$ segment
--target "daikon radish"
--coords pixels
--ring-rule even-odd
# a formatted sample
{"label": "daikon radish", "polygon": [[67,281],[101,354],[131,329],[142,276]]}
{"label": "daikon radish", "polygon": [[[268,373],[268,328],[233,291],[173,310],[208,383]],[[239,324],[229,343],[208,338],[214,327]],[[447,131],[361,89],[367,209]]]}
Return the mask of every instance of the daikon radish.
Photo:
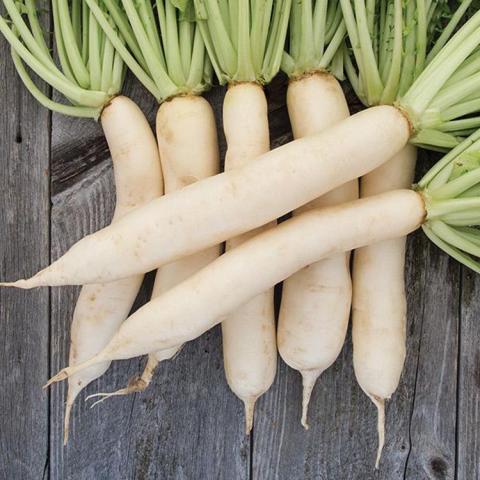
{"label": "daikon radish", "polygon": [[[410,134],[410,126],[406,117],[394,107],[381,106],[354,115],[321,134],[297,140],[264,154],[245,166],[192,184],[179,191],[164,196],[128,214],[117,222],[81,240],[62,257],[30,280],[17,281],[15,287],[30,288],[42,285],[83,284],[118,279],[149,270],[195,252],[262,225],[316,198],[322,194],[379,166],[385,157],[390,158],[406,144]],[[383,131],[384,135],[379,139],[378,131]]]}
{"label": "daikon radish", "polygon": [[[364,247],[355,251],[353,269],[354,274],[353,323],[354,366],[357,380],[362,388],[379,410],[378,415],[379,445],[376,464],[378,463],[384,442],[384,400],[390,398],[398,386],[405,358],[406,330],[406,313],[407,307],[404,287],[405,237],[384,241]],[[387,163],[362,178],[361,187],[361,196],[365,197],[400,188],[406,188],[412,184],[416,155],[415,147],[407,146]]]}
{"label": "daikon radish", "polygon": [[[201,97],[178,97],[161,105],[157,117],[157,133],[166,194],[180,189],[199,180],[218,173],[220,165],[215,119],[209,103]],[[215,246],[165,265],[157,271],[151,298],[155,298],[183,281],[218,257],[220,253],[220,246]],[[100,393],[89,396],[92,398],[101,397],[101,401],[112,396],[124,395],[145,390],[149,386],[158,363],[173,358],[183,347],[179,345],[166,350],[150,353],[143,373],[129,382],[128,386],[112,393]],[[186,133],[190,133],[190,138],[186,138]]]}
{"label": "daikon radish", "polygon": [[[208,0],[204,2],[196,2],[198,23],[220,83],[229,83],[224,102],[223,121],[227,145],[225,161],[225,172],[241,168],[260,155],[270,150],[267,101],[262,87],[278,73],[287,29],[291,0],[283,0],[267,3],[263,7],[247,2],[238,2],[237,8],[224,8],[225,16],[216,15],[226,1]],[[222,323],[223,350],[225,373],[230,389],[244,402],[246,433],[250,434],[253,424],[255,401],[271,387],[275,376],[277,360],[273,288],[259,295],[230,314]],[[228,240],[225,249],[233,248],[272,225],[268,224],[263,227]]]}
{"label": "daikon radish", "polygon": [[[334,362],[343,346],[349,319],[352,293],[348,251],[309,266],[284,281],[278,329],[278,345],[281,356],[288,365],[300,371],[303,385],[302,413],[301,420],[303,426],[308,429],[307,416],[309,400],[316,381],[320,374]],[[291,21],[289,51],[284,53],[283,68],[290,78],[287,94],[287,105],[294,138],[299,138],[320,132],[349,116],[348,106],[340,85],[334,75],[343,78],[343,41],[346,29],[343,22],[339,3],[316,1],[309,10],[300,3],[294,3]],[[358,198],[358,183],[356,179],[299,208],[294,215],[313,208],[341,203]],[[305,28],[297,27],[301,23]]]}
{"label": "daikon radish", "polygon": [[[444,4],[424,1],[414,2],[393,1],[386,7],[379,4],[372,9],[365,9],[365,2],[359,2],[352,8],[350,0],[341,1],[352,45],[356,69],[347,59],[347,71],[360,98],[368,106],[383,104],[393,104],[403,96],[448,38],[470,2],[463,2],[459,9],[460,15],[453,16],[439,39],[434,38],[438,30],[442,28]],[[379,443],[376,462],[378,468],[384,441],[384,400],[393,394],[399,381],[405,354],[405,341],[406,303],[404,281],[405,238],[398,238],[366,247],[355,253],[353,276],[353,316],[354,365],[356,375],[361,387],[378,408]],[[413,181],[416,156],[415,148],[407,146],[387,163],[360,179],[361,196],[373,195],[391,190],[409,187]],[[372,371],[376,371],[375,382],[363,383],[365,376],[371,377]],[[371,55],[370,61],[366,61],[365,51]],[[375,352],[370,351],[371,346],[379,349]]]}
{"label": "daikon radish", "polygon": [[[233,392],[243,401],[245,408],[246,433],[249,434],[253,426],[254,408],[256,400],[269,389],[275,378],[277,362],[277,352],[275,326],[274,293],[273,288],[260,294],[228,315],[222,323],[223,352],[225,372],[228,383]],[[225,162],[225,170],[229,171],[241,167],[251,160],[270,149],[267,102],[262,87],[251,83],[242,83],[229,87],[224,102],[224,127],[228,146]],[[273,225],[270,224],[227,241],[226,247],[227,251],[240,245],[245,241]]]}
{"label": "daikon radish", "polygon": [[[101,121],[113,160],[116,190],[116,206],[113,221],[121,217],[131,210],[163,194],[163,182],[156,140],[145,117],[136,105],[125,97],[115,97],[102,112]],[[83,287],[75,308],[71,330],[71,342],[69,364],[74,365],[84,361],[102,350],[129,314],[142,282],[144,276],[140,274],[129,278],[105,284],[94,284]],[[65,414],[64,443],[68,441],[69,420],[74,401],[82,389],[105,372],[109,366],[108,361],[74,375],[69,380]]]}

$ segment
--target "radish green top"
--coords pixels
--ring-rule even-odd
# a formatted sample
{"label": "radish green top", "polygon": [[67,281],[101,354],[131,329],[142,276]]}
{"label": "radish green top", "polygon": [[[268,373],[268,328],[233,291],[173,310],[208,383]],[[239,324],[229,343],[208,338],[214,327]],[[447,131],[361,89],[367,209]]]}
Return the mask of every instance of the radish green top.
{"label": "radish green top", "polygon": [[[123,62],[101,30],[85,3],[80,0],[51,0],[54,28],[54,38],[60,66],[56,64],[47,43],[48,36],[43,30],[39,17],[39,9],[35,0],[25,0],[21,3],[14,0],[2,0],[9,18],[0,16],[0,31],[12,47],[12,56],[17,70],[26,87],[41,104],[54,111],[72,116],[98,118],[104,106],[121,90],[125,72]],[[26,66],[66,98],[67,104],[53,101],[36,86]]]}
{"label": "radish green top", "polygon": [[436,244],[450,255],[476,272],[480,273],[480,228],[480,173],[480,129],[461,143],[441,160],[422,178],[417,187],[422,193],[426,204],[427,213],[427,220],[422,227],[429,238]]}
{"label": "radish green top", "polygon": [[[193,4],[187,0],[84,0],[89,6],[106,34],[131,71],[159,102],[178,95],[199,94],[210,87],[212,74],[211,67],[200,31],[194,20]],[[128,49],[123,43],[118,33],[112,26],[107,15],[103,11],[102,7],[106,8],[108,13],[125,40]]]}
{"label": "radish green top", "polygon": [[283,56],[281,68],[291,79],[297,77],[317,71],[329,71],[339,79],[343,79],[343,42],[346,32],[345,24],[343,20],[342,11],[338,0],[297,0],[293,2],[291,10],[288,43]]}
{"label": "radish green top", "polygon": [[194,0],[197,21],[203,36],[214,70],[221,84],[229,83],[252,82],[266,84],[277,74],[280,68],[289,18],[292,0]]}
{"label": "radish green top", "polygon": [[480,110],[480,95],[475,93],[477,80],[480,75],[480,19],[478,12],[448,41],[456,27],[463,20],[472,0],[464,0],[453,14],[448,15],[449,21],[443,26],[447,3],[440,0],[420,0],[407,2],[399,0],[340,0],[351,48],[351,55],[345,55],[345,71],[360,100],[367,106],[382,104],[395,104],[407,112],[415,130],[412,142],[428,148],[439,149],[451,148],[480,125],[479,118],[462,118]]}

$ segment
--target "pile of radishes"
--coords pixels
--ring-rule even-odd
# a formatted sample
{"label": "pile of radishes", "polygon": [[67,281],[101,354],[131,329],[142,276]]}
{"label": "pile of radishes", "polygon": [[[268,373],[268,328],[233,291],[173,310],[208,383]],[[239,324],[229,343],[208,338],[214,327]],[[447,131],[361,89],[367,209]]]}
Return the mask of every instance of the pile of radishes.
{"label": "pile of radishes", "polygon": [[[302,424],[307,428],[308,401],[318,378],[336,359],[342,347],[352,311],[354,369],[359,384],[378,409],[378,466],[384,441],[385,402],[396,390],[404,363],[406,305],[404,283],[405,236],[419,227],[442,249],[478,273],[480,265],[480,123],[480,13],[465,0],[452,10],[440,0],[52,0],[55,57],[35,0],[3,0],[6,16],[0,18],[0,31],[12,46],[12,57],[21,78],[34,97],[52,111],[100,120],[111,152],[115,174],[117,205],[111,225],[79,241],[54,263],[27,280],[1,284],[22,288],[83,284],[73,317],[69,365],[46,384],[69,379],[65,421],[65,443],[73,404],[80,391],[107,370],[112,360],[148,355],[145,370],[122,391],[98,394],[102,398],[147,389],[158,363],[176,355],[183,345],[217,324],[222,324],[225,375],[232,391],[244,402],[247,434],[252,429],[255,402],[274,383],[278,350],[283,360],[303,376]],[[295,141],[270,151],[267,101],[263,88],[281,69],[288,77],[287,106]],[[155,137],[142,112],[132,100],[120,95],[127,67],[159,102]],[[215,80],[228,86],[223,105],[223,125],[228,147],[221,173],[214,114],[203,93]],[[446,151],[445,155],[412,190],[417,147]],[[157,270],[152,300],[128,317],[145,272]],[[345,76],[367,109],[352,116],[339,83]],[[52,101],[35,85],[32,71],[64,96],[64,103]],[[273,286],[284,281],[278,325],[273,307]],[[291,212],[291,218],[278,224],[276,219]]]}

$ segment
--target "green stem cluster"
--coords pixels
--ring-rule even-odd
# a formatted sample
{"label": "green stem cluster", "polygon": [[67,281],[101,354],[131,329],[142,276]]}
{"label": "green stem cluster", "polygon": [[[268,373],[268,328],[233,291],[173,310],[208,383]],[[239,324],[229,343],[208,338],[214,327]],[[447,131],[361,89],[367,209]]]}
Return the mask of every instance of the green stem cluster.
{"label": "green stem cluster", "polygon": [[[19,75],[27,88],[40,103],[53,111],[73,116],[97,118],[108,101],[121,90],[124,76],[124,66],[120,57],[115,51],[113,46],[103,34],[91,12],[81,0],[51,0],[55,37],[55,42],[60,64],[60,68],[55,62],[50,52],[38,14],[39,10],[35,0],[23,0],[23,3],[13,0],[2,0],[10,21],[0,15],[0,31],[11,45],[12,56]],[[70,105],[51,100],[34,82],[26,66],[66,98]]]}
{"label": "green stem cluster", "polygon": [[[420,103],[420,108],[424,109],[417,127],[425,132],[417,139],[417,143],[422,143],[429,131],[442,135],[447,139],[453,137],[464,137],[474,132],[480,125],[480,116],[476,115],[480,110],[480,94],[478,87],[480,80],[480,50],[476,49],[466,58],[461,65],[438,92],[434,98],[428,98],[429,104]],[[472,45],[480,41],[480,37],[477,31]],[[453,142],[446,146],[452,146]]]}
{"label": "green stem cluster", "polygon": [[467,136],[480,126],[480,117],[475,115],[480,110],[480,97],[477,86],[480,79],[480,12],[476,12],[438,53],[432,60],[405,95],[399,100],[399,104],[408,112],[417,132],[412,141],[418,145],[430,147],[451,148],[457,144],[463,137]]}
{"label": "green stem cluster", "polygon": [[345,69],[350,81],[360,100],[367,106],[383,104],[391,104],[404,95],[429,62],[448,40],[461,19],[472,0],[466,0],[452,17],[437,39],[437,31],[447,5],[444,0],[340,0],[349,38],[351,54],[345,57]]}
{"label": "green stem cluster", "polygon": [[[85,0],[105,33],[130,69],[159,102],[178,95],[199,94],[208,88],[211,83],[212,71],[201,33],[194,19],[193,4],[189,1],[157,0]],[[118,32],[109,24],[108,17],[103,11],[102,6],[106,9],[117,28]],[[128,48],[122,44],[119,34],[124,38]]]}
{"label": "green stem cluster", "polygon": [[194,0],[197,20],[216,74],[221,84],[240,82],[257,82],[261,84],[268,83],[279,71],[284,47],[292,0]]}
{"label": "green stem cluster", "polygon": [[477,87],[480,81],[480,11],[476,13],[452,36],[460,23],[464,20],[473,0],[465,0],[459,4],[455,12],[448,15],[448,22],[444,21],[446,2],[438,0],[417,0],[406,2],[402,0],[340,0],[349,37],[352,55],[345,58],[345,70],[360,99],[368,106],[379,104],[395,104],[408,114],[416,134],[410,140],[416,145],[436,150],[451,149],[480,126],[480,95]]}
{"label": "green stem cluster", "polygon": [[330,71],[337,79],[343,79],[343,48],[346,29],[341,9],[338,0],[297,0],[293,2],[291,10],[288,43],[287,47],[283,55],[281,69],[291,78],[299,77],[306,74],[317,71]]}
{"label": "green stem cluster", "polygon": [[427,173],[419,183],[417,188],[421,191],[426,203],[427,215],[427,220],[423,226],[426,235],[436,244],[454,258],[476,271],[480,273],[480,228],[480,163],[480,129],[465,140],[450,152]]}

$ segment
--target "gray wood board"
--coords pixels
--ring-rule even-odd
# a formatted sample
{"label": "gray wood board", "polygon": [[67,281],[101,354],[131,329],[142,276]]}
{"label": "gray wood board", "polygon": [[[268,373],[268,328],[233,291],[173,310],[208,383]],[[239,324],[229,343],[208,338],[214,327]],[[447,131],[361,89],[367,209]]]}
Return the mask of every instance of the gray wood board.
{"label": "gray wood board", "polygon": [[[0,220],[0,279],[11,279],[27,276],[49,264],[50,201],[49,180],[50,142],[50,113],[31,98],[17,78],[13,65],[9,58],[9,48],[5,42],[0,42],[0,83],[3,87],[0,97]],[[0,387],[0,479],[41,479],[47,471],[49,418],[48,393],[41,389],[48,378],[49,370],[49,289],[26,291],[10,289],[0,289]]]}
{"label": "gray wood board", "polygon": [[[379,472],[372,470],[376,445],[376,411],[356,384],[352,366],[350,337],[335,365],[322,376],[313,395],[310,412],[310,430],[306,433],[299,424],[300,377],[280,361],[274,387],[258,401],[255,427],[250,439],[243,435],[243,407],[225,385],[218,327],[187,345],[177,358],[160,366],[150,389],[141,394],[111,400],[91,410],[85,400],[86,394],[117,389],[142,369],[143,359],[114,363],[108,373],[88,387],[77,401],[73,413],[70,445],[61,445],[66,384],[54,386],[48,394],[40,389],[48,376],[67,364],[70,321],[78,292],[78,287],[53,288],[50,297],[47,288],[28,292],[0,290],[1,337],[3,342],[0,400],[0,478],[42,478],[63,479],[369,479],[479,479],[477,424],[479,396],[478,304],[478,279],[449,259],[417,232],[408,240],[407,279],[409,309],[407,359],[401,385],[387,407],[387,442]],[[54,115],[50,126],[50,115],[33,101],[19,84],[10,62],[0,62],[0,80],[12,87],[0,99],[4,113],[0,119],[2,177],[0,223],[2,234],[2,279],[28,275],[63,253],[75,240],[109,223],[115,202],[111,163],[100,127],[93,122]],[[273,147],[291,139],[284,102],[285,82],[281,78],[268,89]],[[127,88],[153,122],[156,108],[152,98],[130,81]],[[208,96],[214,106],[221,133],[221,106],[224,90],[216,87]],[[149,276],[136,304],[146,301],[152,284]],[[8,50],[2,42],[0,54],[5,58]],[[226,144],[220,132],[222,153]]]}

